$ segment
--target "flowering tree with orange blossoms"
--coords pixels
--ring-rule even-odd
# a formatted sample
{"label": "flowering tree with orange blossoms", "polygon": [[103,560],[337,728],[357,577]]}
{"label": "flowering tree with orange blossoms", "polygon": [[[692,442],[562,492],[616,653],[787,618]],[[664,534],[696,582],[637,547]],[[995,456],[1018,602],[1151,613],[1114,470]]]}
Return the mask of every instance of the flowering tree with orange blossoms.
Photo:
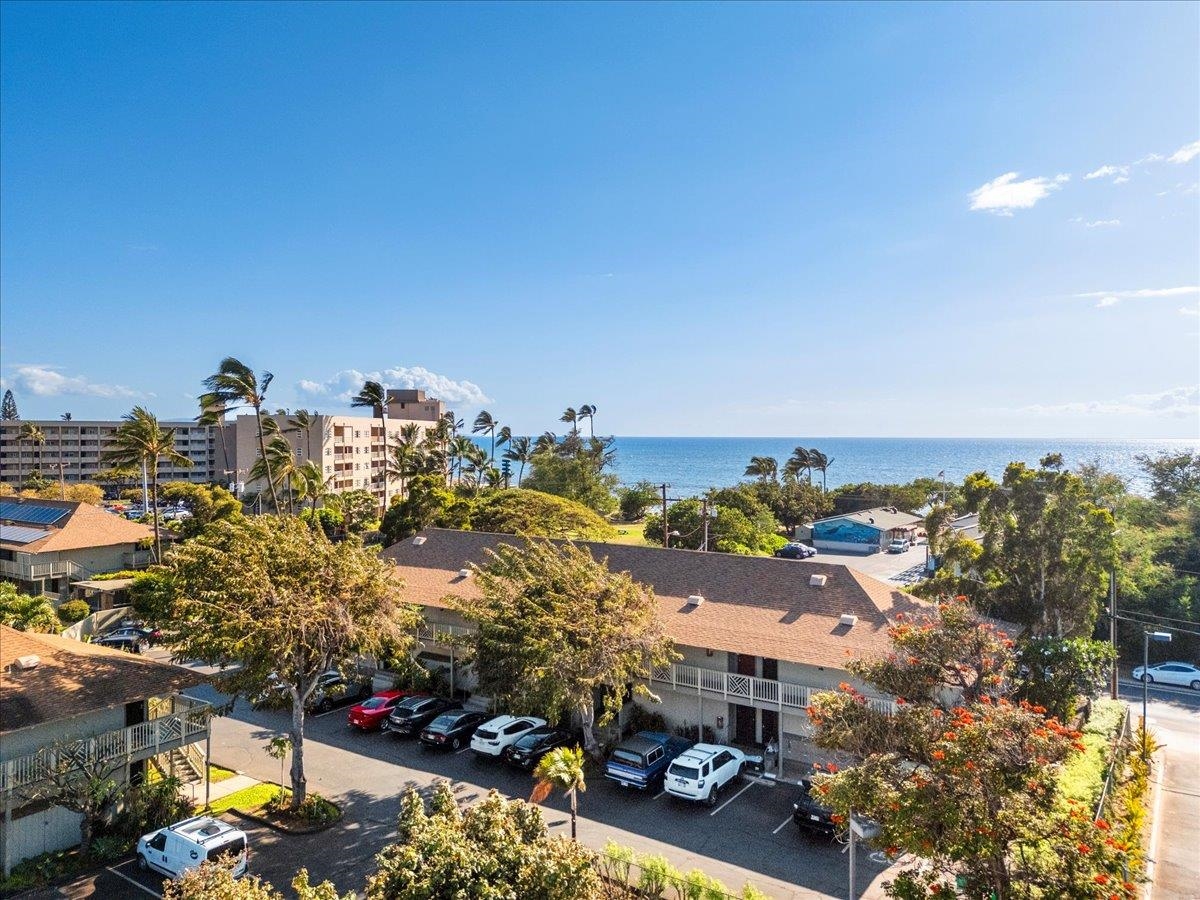
{"label": "flowering tree with orange blossoms", "polygon": [[1009,698],[1015,653],[1006,635],[976,616],[964,599],[944,603],[915,620],[899,622],[890,629],[894,652],[883,659],[853,662],[847,667],[859,677],[899,699],[893,716],[871,709],[864,696],[847,683],[836,693],[817,694],[809,711],[819,746],[851,752],[861,760],[857,765],[815,776],[816,789],[841,820],[853,812],[880,825],[875,842],[893,856],[911,854],[915,862],[888,885],[889,895],[902,898],[963,896],[973,898],[1132,898],[1137,887],[1122,878],[1127,848],[1113,838],[1105,822],[1093,822],[1083,809],[1069,806],[1059,795],[1056,776],[1059,763],[1081,747],[1078,734],[1047,715],[1044,708]]}

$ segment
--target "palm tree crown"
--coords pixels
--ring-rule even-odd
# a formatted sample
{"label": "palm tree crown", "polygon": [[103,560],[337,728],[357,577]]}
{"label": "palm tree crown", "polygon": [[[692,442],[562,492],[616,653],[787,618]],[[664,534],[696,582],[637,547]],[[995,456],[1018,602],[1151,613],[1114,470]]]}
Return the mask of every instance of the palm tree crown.
{"label": "palm tree crown", "polygon": [[153,523],[156,561],[161,561],[161,539],[157,497],[158,467],[160,460],[181,467],[191,467],[192,461],[174,448],[175,429],[161,427],[156,417],[139,405],[123,418],[123,424],[114,431],[111,447],[101,456],[106,464],[119,467],[145,466],[151,483],[151,499],[153,507]]}
{"label": "palm tree crown", "polygon": [[508,449],[503,453],[503,458],[510,461],[519,463],[518,482],[518,487],[520,487],[523,476],[524,467],[529,461],[533,453],[532,440],[527,436],[519,436],[511,439]]}
{"label": "palm tree crown", "polygon": [[[271,372],[264,372],[257,378],[252,369],[234,357],[226,357],[220,363],[217,372],[203,380],[208,393],[201,396],[202,403],[206,399],[221,406],[222,410],[241,407],[253,408],[257,420],[260,457],[265,460],[267,456],[266,444],[263,428],[262,408],[267,390],[274,377]],[[279,506],[274,480],[270,476],[269,463],[267,481],[274,507],[278,512]]]}
{"label": "palm tree crown", "polygon": [[583,750],[577,746],[555,748],[545,755],[538,763],[533,772],[536,783],[531,799],[532,802],[541,802],[554,789],[561,789],[571,800],[571,836],[573,841],[576,837],[577,794],[586,791]]}
{"label": "palm tree crown", "polygon": [[774,457],[752,456],[744,472],[745,476],[758,477],[762,482],[775,481],[778,473],[778,462]]}
{"label": "palm tree crown", "polygon": [[383,507],[386,511],[388,504],[388,484],[387,465],[389,454],[389,446],[386,417],[387,413],[386,390],[379,381],[366,380],[361,391],[351,399],[351,407],[368,407],[379,411],[377,415],[382,429],[383,451],[383,466],[381,473],[383,484]]}

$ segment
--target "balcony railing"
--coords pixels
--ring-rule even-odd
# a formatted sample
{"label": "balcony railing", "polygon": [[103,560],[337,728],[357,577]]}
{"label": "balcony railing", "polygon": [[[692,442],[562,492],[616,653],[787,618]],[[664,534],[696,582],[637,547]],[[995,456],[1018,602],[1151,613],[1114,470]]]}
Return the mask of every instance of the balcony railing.
{"label": "balcony railing", "polygon": [[82,567],[68,560],[63,560],[40,562],[34,562],[22,560],[0,560],[0,574],[13,578],[26,581],[41,579],[65,577],[79,579],[88,577],[91,573]]}
{"label": "balcony railing", "polygon": [[[812,694],[826,689],[767,679],[730,672],[680,664],[656,667],[651,678],[652,683],[668,684],[675,690],[765,707],[798,710],[807,710]],[[894,702],[885,698],[868,698],[868,705],[873,709],[890,714],[895,710]]]}
{"label": "balcony railing", "polygon": [[0,794],[8,794],[16,790],[33,787],[45,780],[50,773],[61,770],[63,760],[74,760],[78,764],[129,763],[154,756],[203,740],[208,734],[211,707],[207,704],[198,704],[182,712],[151,719],[133,726],[42,749],[36,752],[4,762],[0,767]]}

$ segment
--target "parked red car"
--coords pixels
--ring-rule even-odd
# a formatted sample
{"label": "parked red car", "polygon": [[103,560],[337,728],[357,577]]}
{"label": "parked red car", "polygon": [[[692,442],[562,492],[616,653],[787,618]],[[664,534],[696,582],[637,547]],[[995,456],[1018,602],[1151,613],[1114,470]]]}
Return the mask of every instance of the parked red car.
{"label": "parked red car", "polygon": [[351,707],[348,716],[348,724],[364,731],[370,731],[379,730],[382,723],[394,709],[397,703],[408,696],[418,695],[415,691],[389,690],[378,693],[364,701]]}

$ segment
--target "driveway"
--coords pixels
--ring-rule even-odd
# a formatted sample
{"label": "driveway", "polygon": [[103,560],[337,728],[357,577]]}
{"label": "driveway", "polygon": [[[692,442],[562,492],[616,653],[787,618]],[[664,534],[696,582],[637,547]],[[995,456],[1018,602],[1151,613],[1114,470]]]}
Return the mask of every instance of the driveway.
{"label": "driveway", "polygon": [[893,584],[913,584],[925,578],[926,545],[920,544],[904,552],[895,554],[884,552],[866,554],[836,551],[818,550],[817,556],[799,562],[813,562],[841,564],[853,570]]}

